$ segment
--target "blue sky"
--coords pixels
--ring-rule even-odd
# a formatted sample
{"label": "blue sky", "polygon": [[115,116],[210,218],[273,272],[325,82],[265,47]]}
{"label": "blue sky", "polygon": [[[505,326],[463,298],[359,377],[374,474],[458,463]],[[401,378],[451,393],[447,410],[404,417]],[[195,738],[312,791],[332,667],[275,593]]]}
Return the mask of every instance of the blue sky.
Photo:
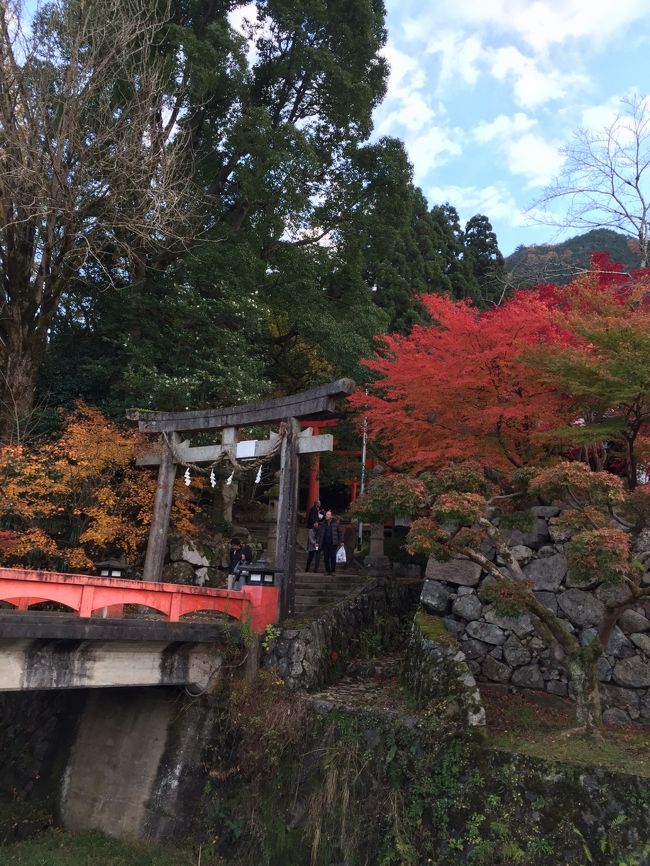
{"label": "blue sky", "polygon": [[650,0],[386,0],[388,37],[385,53],[391,67],[387,98],[375,113],[375,133],[403,138],[414,167],[415,179],[432,205],[448,201],[457,207],[463,222],[478,211],[490,217],[504,255],[520,244],[551,242],[579,232],[573,229],[559,236],[556,228],[531,224],[524,212],[562,168],[562,150],[577,126],[597,130],[611,123],[619,110],[621,97],[650,94]]}

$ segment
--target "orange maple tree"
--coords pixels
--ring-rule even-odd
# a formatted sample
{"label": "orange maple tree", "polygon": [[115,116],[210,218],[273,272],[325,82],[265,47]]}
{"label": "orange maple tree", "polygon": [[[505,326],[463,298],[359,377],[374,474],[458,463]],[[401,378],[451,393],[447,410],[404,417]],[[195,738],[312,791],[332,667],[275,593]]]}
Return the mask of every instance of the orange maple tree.
{"label": "orange maple tree", "polygon": [[[25,564],[33,567],[80,570],[93,569],[93,561],[111,555],[135,562],[142,556],[148,533],[155,491],[155,475],[135,467],[135,456],[146,444],[138,434],[107,419],[96,409],[79,403],[75,412],[67,419],[60,437],[37,446],[13,446],[0,449],[0,480],[3,496],[0,505],[0,527],[16,531],[0,548],[0,560],[7,564]],[[197,508],[180,479],[176,487],[172,521],[179,531],[186,534],[193,532],[192,518]]]}

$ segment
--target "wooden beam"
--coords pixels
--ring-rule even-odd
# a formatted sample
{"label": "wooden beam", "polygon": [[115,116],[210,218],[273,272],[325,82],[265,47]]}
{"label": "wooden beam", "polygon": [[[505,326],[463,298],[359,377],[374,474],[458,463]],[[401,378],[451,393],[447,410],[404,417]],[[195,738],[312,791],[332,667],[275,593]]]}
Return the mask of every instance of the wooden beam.
{"label": "wooden beam", "polygon": [[295,603],[295,545],[297,522],[299,463],[298,453],[299,425],[296,419],[290,417],[287,421],[287,432],[282,442],[277,522],[276,568],[283,572],[280,590],[279,611],[280,621],[293,616]]}
{"label": "wooden beam", "polygon": [[127,414],[128,419],[139,421],[139,429],[144,432],[159,432],[199,430],[214,430],[230,427],[248,426],[260,423],[271,423],[281,421],[289,417],[306,418],[334,412],[336,400],[352,393],[356,385],[351,379],[341,379],[297,394],[239,406],[216,409],[181,412],[152,412],[133,410]]}
{"label": "wooden beam", "polygon": [[[211,463],[220,458],[225,450],[224,445],[215,445],[191,447],[184,442],[176,450],[177,463],[185,464]],[[271,434],[271,438],[267,440],[247,440],[237,443],[236,456],[238,460],[250,458],[262,458],[268,456],[277,445],[278,434]],[[333,450],[333,437],[330,433],[314,436],[301,434],[298,440],[298,454],[310,454]],[[156,466],[160,464],[162,454],[156,453],[142,454],[136,458],[136,466]]]}
{"label": "wooden beam", "polygon": [[[155,496],[152,520],[150,529],[143,573],[143,580],[154,581],[161,581],[168,534],[170,516],[173,499],[173,490],[176,471],[176,465],[173,461],[172,451],[161,436],[161,448],[158,481]],[[171,433],[172,447],[177,448],[179,438],[177,434]]]}

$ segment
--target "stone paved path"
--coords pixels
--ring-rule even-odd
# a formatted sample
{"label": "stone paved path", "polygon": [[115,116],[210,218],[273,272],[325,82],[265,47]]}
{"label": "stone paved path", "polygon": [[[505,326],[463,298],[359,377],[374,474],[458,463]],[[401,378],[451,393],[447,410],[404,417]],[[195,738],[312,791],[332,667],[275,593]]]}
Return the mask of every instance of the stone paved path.
{"label": "stone paved path", "polygon": [[416,723],[413,708],[405,707],[398,679],[399,670],[403,654],[400,652],[386,655],[373,660],[355,661],[349,666],[348,674],[325,690],[307,695],[307,700],[317,712],[325,713],[338,709],[354,712],[358,712],[367,709],[392,716],[399,715],[408,727]]}

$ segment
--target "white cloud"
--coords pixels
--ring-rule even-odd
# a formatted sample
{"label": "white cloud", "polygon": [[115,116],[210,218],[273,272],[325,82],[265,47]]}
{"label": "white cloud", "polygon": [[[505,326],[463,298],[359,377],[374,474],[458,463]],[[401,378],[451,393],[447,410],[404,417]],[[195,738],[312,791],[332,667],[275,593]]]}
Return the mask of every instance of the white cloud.
{"label": "white cloud", "polygon": [[584,55],[606,48],[614,37],[648,14],[648,0],[617,0],[616,5],[607,0],[590,0],[589,11],[585,11],[585,0],[449,0],[438,0],[434,8],[422,14],[419,0],[400,0],[402,36],[422,50],[437,56],[440,62],[439,86],[460,82],[473,87],[485,69],[500,82],[510,85],[517,104],[528,109],[562,99],[589,86],[590,80],[577,68],[584,64]]}
{"label": "white cloud", "polygon": [[[639,87],[630,87],[625,93],[612,95],[602,103],[584,108],[581,113],[580,127],[591,132],[598,133],[608,130],[616,123],[617,119],[621,117],[621,122],[618,126],[618,131],[625,139],[625,128],[629,129],[631,138],[633,137],[629,120],[629,110],[623,102],[627,101],[631,102],[639,99],[642,92]],[[650,110],[650,96],[643,99],[646,112]]]}
{"label": "white cloud", "polygon": [[510,191],[501,185],[489,185],[484,187],[453,185],[435,186],[428,188],[427,195],[431,204],[441,204],[448,201],[456,207],[463,222],[467,221],[470,217],[478,213],[486,214],[491,221],[499,220],[513,227],[520,227],[526,225],[526,217],[519,207]]}
{"label": "white cloud", "polygon": [[511,116],[503,114],[498,115],[493,121],[479,123],[473,132],[473,136],[478,142],[483,143],[495,141],[500,141],[521,135],[527,132],[537,125],[537,120],[521,112],[518,112]]}
{"label": "white cloud", "polygon": [[637,20],[644,19],[648,12],[647,0],[617,0],[616,4],[608,0],[590,0],[587,10],[584,0],[490,0],[438,0],[434,9],[422,14],[421,0],[411,0],[410,4],[400,0],[400,6],[411,10],[405,17],[403,28],[407,38],[427,40],[426,34],[443,28],[464,29],[511,38],[526,45],[538,54],[545,54],[551,47],[561,45],[570,40],[587,39],[596,47],[602,47],[615,35]]}
{"label": "white cloud", "polygon": [[648,11],[647,2],[643,0],[617,0],[616,4],[608,0],[591,0],[586,10],[584,0],[541,0],[531,3],[525,0],[514,3],[512,22],[514,30],[537,52],[544,52],[552,45],[559,45],[573,39],[587,39],[596,47],[603,45],[616,33],[638,19],[646,16]]}
{"label": "white cloud", "polygon": [[528,133],[520,137],[505,143],[503,148],[506,156],[509,171],[513,174],[526,177],[528,187],[540,187],[549,184],[561,168],[564,158],[558,146],[548,142],[539,134]]}
{"label": "white cloud", "polygon": [[249,2],[248,4],[236,8],[228,13],[228,20],[231,27],[242,35],[246,36],[246,25],[257,22],[257,11],[255,2]]}
{"label": "white cloud", "polygon": [[386,99],[377,114],[377,133],[381,135],[393,131],[395,127],[412,132],[417,132],[434,119],[434,111],[426,100],[423,91],[427,83],[427,76],[423,67],[412,57],[404,53],[389,43],[383,52],[390,65],[390,71]]}
{"label": "white cloud", "polygon": [[539,125],[537,120],[520,111],[511,116],[500,114],[492,122],[478,124],[473,131],[472,136],[474,140],[483,145],[494,145],[505,158],[506,167],[511,174],[526,178],[528,187],[545,186],[556,176],[564,160],[559,144],[548,141],[538,132],[534,131]]}
{"label": "white cloud", "polygon": [[459,129],[452,129],[441,126],[432,126],[422,134],[412,138],[408,138],[406,142],[409,155],[413,162],[415,179],[417,183],[422,183],[430,171],[443,165],[449,158],[459,156],[462,152],[462,144],[463,132]]}
{"label": "white cloud", "polygon": [[426,53],[436,55],[440,62],[438,93],[442,93],[442,88],[450,82],[461,81],[470,86],[474,86],[478,81],[485,54],[485,49],[479,37],[473,34],[468,36],[463,31],[453,30],[435,29],[426,40]]}
{"label": "white cloud", "polygon": [[491,54],[490,72],[498,80],[511,82],[513,87],[513,95],[517,104],[530,109],[538,107],[550,101],[561,99],[588,85],[589,81],[585,75],[576,72],[566,73],[559,68],[525,55],[513,45],[493,50]]}

